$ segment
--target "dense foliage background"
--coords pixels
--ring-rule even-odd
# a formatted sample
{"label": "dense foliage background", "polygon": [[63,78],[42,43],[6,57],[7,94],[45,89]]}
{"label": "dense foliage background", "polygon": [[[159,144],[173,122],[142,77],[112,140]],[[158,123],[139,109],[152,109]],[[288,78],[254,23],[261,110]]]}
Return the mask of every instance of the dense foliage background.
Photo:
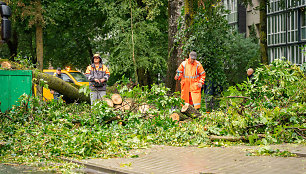
{"label": "dense foliage background", "polygon": [[[42,23],[43,28],[44,68],[70,66],[75,69],[84,71],[94,53],[99,52],[103,57],[104,64],[109,65],[112,75],[109,85],[121,79],[122,75],[135,81],[137,80],[140,85],[150,85],[157,83],[165,82],[169,52],[168,45],[169,40],[168,31],[168,24],[171,19],[168,10],[173,7],[167,6],[169,2],[164,0],[149,1],[145,0],[120,0],[116,1],[102,0],[92,0],[81,2],[74,2],[67,0],[54,1],[40,0],[33,1],[25,0],[6,1],[12,10],[12,36],[8,43],[0,45],[0,57],[13,60],[17,57],[27,59],[33,63],[37,62],[36,54],[35,27],[38,22]],[[180,58],[185,58],[191,50],[196,50],[207,73],[207,79],[213,81],[218,86],[225,86],[243,81],[245,77],[245,70],[250,67],[256,68],[260,59],[258,44],[241,36],[230,28],[223,14],[226,13],[218,2],[210,0],[199,6],[194,2],[193,7],[183,8],[181,12],[182,18],[179,22],[176,43],[181,51]],[[187,11],[193,11],[191,23],[187,25],[186,17]],[[42,17],[37,14],[38,4],[41,1]],[[178,64],[175,60],[172,64]]]}

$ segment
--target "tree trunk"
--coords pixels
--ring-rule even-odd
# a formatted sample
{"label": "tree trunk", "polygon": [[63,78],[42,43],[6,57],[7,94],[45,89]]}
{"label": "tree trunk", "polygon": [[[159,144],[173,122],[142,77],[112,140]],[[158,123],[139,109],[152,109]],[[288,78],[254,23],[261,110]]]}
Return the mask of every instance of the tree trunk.
{"label": "tree trunk", "polygon": [[131,13],[130,11],[131,19],[131,32],[132,48],[132,58],[134,66],[134,70],[135,80],[138,85],[138,80],[137,69],[137,65],[135,57],[134,45],[134,41],[133,28],[133,10],[132,1],[130,0],[130,5]]}
{"label": "tree trunk", "polygon": [[37,22],[36,20],[36,51],[37,57],[38,69],[41,71],[43,71],[43,34],[42,21],[43,23],[42,10],[41,1],[39,0],[37,0],[36,13],[38,20]]}
{"label": "tree trunk", "polygon": [[202,116],[200,115],[202,114],[191,105],[190,104],[186,104],[182,107],[181,112],[189,117],[194,118]]}
{"label": "tree trunk", "polygon": [[168,60],[167,64],[168,66],[166,79],[165,83],[166,87],[171,89],[171,92],[174,92],[176,88],[176,82],[174,79],[175,73],[176,75],[176,70],[179,64],[178,63],[178,47],[174,42],[175,36],[177,32],[177,22],[180,16],[180,12],[183,4],[183,0],[169,0],[168,3]]}
{"label": "tree trunk", "polygon": [[260,0],[260,43],[261,59],[261,63],[266,64],[268,64],[267,44],[267,14],[266,9],[267,11],[267,5],[268,1],[266,0]]}
{"label": "tree trunk", "polygon": [[18,43],[18,34],[16,30],[15,29],[12,33],[12,39],[11,39],[7,42],[10,52],[10,56],[9,60],[12,61],[14,61],[14,57],[17,55]]}
{"label": "tree trunk", "polygon": [[33,79],[37,79],[33,81],[35,82],[34,83],[38,84],[39,82],[40,79],[47,81],[48,87],[64,95],[64,98],[68,98],[69,100],[85,102],[83,101],[90,103],[90,98],[89,96],[85,96],[83,93],[79,93],[78,89],[70,84],[55,76],[50,75],[43,73],[40,72],[36,70],[36,72],[34,69],[33,74]]}
{"label": "tree trunk", "polygon": [[189,117],[180,112],[175,112],[171,114],[170,117],[172,120],[181,121],[188,119]]}
{"label": "tree trunk", "polygon": [[[55,76],[54,76],[44,73],[41,72],[36,69],[33,70],[33,80],[35,84],[39,84],[40,79],[47,81],[48,86],[49,88],[59,92],[59,93],[64,95],[64,97],[69,99],[72,100],[85,101],[89,103],[90,103],[90,98],[89,96],[85,96],[83,93],[79,93],[79,91],[77,88],[70,84]],[[0,65],[2,65],[9,69],[14,70],[29,70],[28,67],[25,67],[15,62],[9,61],[6,59],[0,59]]]}
{"label": "tree trunk", "polygon": [[[36,51],[37,63],[38,65],[37,67],[42,73],[43,69],[43,36],[42,21],[43,19],[42,14],[42,10],[41,1],[39,0],[37,0],[36,9],[37,20],[38,19],[36,22]],[[36,86],[37,90],[37,97],[38,95],[41,99],[43,95],[43,92],[42,94],[43,88],[39,85]]]}
{"label": "tree trunk", "polygon": [[190,27],[193,21],[194,13],[193,7],[194,3],[193,5],[193,0],[184,0],[185,12],[185,20],[186,28]]}

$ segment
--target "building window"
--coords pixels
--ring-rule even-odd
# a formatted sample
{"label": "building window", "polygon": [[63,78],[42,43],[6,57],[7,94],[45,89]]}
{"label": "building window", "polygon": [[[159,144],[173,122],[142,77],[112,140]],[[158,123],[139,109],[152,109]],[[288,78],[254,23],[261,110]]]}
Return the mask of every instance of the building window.
{"label": "building window", "polygon": [[227,21],[228,19],[229,24],[237,23],[238,21],[237,3],[237,0],[225,0],[224,3],[224,5],[225,9],[230,11],[230,12],[226,17]]}
{"label": "building window", "polygon": [[306,13],[305,8],[302,12],[302,10],[300,11],[301,17],[301,33],[300,31],[301,35],[301,40],[306,40]]}

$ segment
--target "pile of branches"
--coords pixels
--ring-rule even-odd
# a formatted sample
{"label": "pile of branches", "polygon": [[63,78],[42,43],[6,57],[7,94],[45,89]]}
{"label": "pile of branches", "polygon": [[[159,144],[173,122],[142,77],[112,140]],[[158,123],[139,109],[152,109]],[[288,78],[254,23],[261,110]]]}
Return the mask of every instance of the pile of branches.
{"label": "pile of branches", "polygon": [[300,67],[293,65],[288,62],[280,60],[276,60],[269,65],[261,67],[256,70],[253,83],[249,81],[231,87],[225,92],[221,104],[220,112],[213,113],[208,119],[215,127],[220,129],[219,134],[244,135],[252,135],[256,139],[257,134],[265,134],[267,138],[265,140],[271,143],[278,142],[292,142],[298,140],[305,140],[306,136],[305,132],[306,128],[306,121],[305,117],[306,113],[306,79],[304,74],[300,69]]}

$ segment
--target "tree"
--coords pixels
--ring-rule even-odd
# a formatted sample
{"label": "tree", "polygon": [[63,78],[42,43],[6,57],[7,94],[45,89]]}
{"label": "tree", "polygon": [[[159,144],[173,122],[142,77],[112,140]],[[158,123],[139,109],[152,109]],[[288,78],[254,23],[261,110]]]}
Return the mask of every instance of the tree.
{"label": "tree", "polygon": [[267,42],[267,5],[269,4],[269,0],[260,0],[260,7],[259,5],[260,11],[260,42],[261,58],[261,62],[264,64],[268,64],[268,59]]}
{"label": "tree", "polygon": [[177,38],[181,43],[182,55],[187,55],[192,49],[198,53],[198,59],[202,64],[206,72],[206,83],[212,82],[216,88],[220,90],[228,85],[229,82],[232,85],[243,80],[245,76],[245,71],[248,66],[252,66],[254,69],[258,64],[259,55],[258,53],[259,47],[249,39],[246,39],[232,31],[224,15],[226,12],[221,4],[214,0],[210,0],[206,1],[196,1],[199,3],[193,5],[195,13],[190,26],[185,28],[186,25],[184,20],[180,20],[180,28],[178,32]]}
{"label": "tree", "polygon": [[[198,53],[198,59],[202,64],[206,72],[206,81],[214,81],[216,86],[226,86],[227,81],[226,76],[224,70],[224,62],[226,58],[224,54],[225,48],[226,48],[225,41],[229,38],[230,28],[227,21],[224,16],[225,11],[223,10],[223,6],[219,4],[212,0],[201,2],[201,6],[196,7],[196,13],[194,16],[193,21],[191,26],[185,30],[182,26],[180,29],[178,38],[181,39],[183,55],[187,55],[192,49]],[[187,40],[185,40],[185,36],[189,36]],[[184,24],[184,21],[180,22]]]}
{"label": "tree", "polygon": [[[136,80],[134,68],[136,67],[139,85],[150,85],[158,82],[158,74],[166,74],[167,42],[167,20],[166,7],[163,6],[165,0],[145,1],[138,1],[132,0],[133,22],[133,28],[131,28],[131,10],[129,1],[124,1],[108,2],[109,9],[107,13],[108,16],[105,27],[110,30],[100,39],[94,41],[95,45],[100,45],[100,49],[106,54],[109,54],[108,62],[113,73],[110,81],[116,79],[120,79],[122,75],[130,79]],[[134,47],[134,52],[135,64],[133,61],[133,45]],[[133,29],[133,43],[132,40],[132,33],[131,29]]]}
{"label": "tree", "polygon": [[251,68],[255,69],[259,66],[260,62],[260,51],[259,47],[258,42],[254,43],[254,41],[250,38],[244,38],[246,37],[242,34],[238,33],[233,33],[233,35],[230,35],[228,40],[225,40],[225,49],[224,54],[225,58],[224,65],[225,65],[224,70],[227,80],[230,86],[232,86],[236,84],[241,83],[246,80],[246,69]]}
{"label": "tree", "polygon": [[43,54],[44,58],[44,67],[48,67],[50,65],[62,67],[68,65],[80,69],[85,69],[86,65],[90,63],[90,59],[96,47],[92,45],[92,41],[102,32],[104,32],[103,27],[105,19],[105,16],[103,12],[104,6],[100,7],[97,4],[94,0],[76,2],[67,0],[51,1],[41,1],[42,15],[40,18],[36,11],[40,9],[36,7],[37,1],[21,0],[13,0],[9,2],[13,12],[12,21],[13,35],[9,42],[9,47],[2,47],[1,55],[10,56],[6,53],[7,48],[11,50],[11,61],[17,54],[23,57],[31,57],[34,64],[37,60],[36,52],[39,44],[36,44],[36,28],[39,27],[38,22],[43,16],[42,27],[45,29],[41,32],[44,39],[40,41],[45,45]]}
{"label": "tree", "polygon": [[[82,1],[76,1],[63,0],[59,1],[51,1],[45,2],[47,23],[48,27],[46,27],[44,35],[46,48],[45,59],[45,67],[49,65],[64,67],[69,66],[83,70],[85,70],[95,52],[103,52],[105,49],[103,44],[97,46],[95,40],[99,39],[105,35],[108,29],[105,25],[106,17],[105,9],[109,8],[106,2],[104,1],[100,4],[94,0]],[[101,45],[103,49],[100,49]]]}
{"label": "tree", "polygon": [[178,20],[181,14],[180,13],[182,8],[183,2],[182,0],[181,1],[177,0],[169,0],[168,3],[168,55],[167,66],[168,64],[167,71],[166,81],[165,83],[166,87],[170,88],[172,93],[173,92],[175,91],[176,81],[174,80],[175,72],[179,64],[178,58],[179,52],[179,48],[177,44],[176,42],[175,44],[175,36],[177,33],[178,24]]}

